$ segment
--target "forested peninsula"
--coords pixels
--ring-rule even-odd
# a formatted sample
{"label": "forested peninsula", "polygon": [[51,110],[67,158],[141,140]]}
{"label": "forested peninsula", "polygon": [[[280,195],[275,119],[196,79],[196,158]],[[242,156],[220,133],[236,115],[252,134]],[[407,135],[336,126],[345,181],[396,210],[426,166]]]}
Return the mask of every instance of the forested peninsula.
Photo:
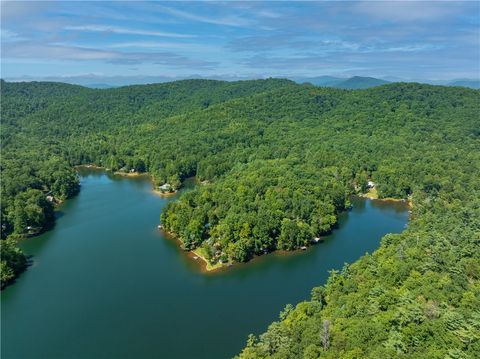
{"label": "forested peninsula", "polygon": [[200,249],[212,263],[241,262],[277,249],[291,250],[305,246],[334,228],[339,213],[348,208],[350,195],[366,192],[369,180],[374,183],[379,198],[413,199],[410,226],[401,234],[384,236],[380,249],[332,274],[324,287],[313,288],[311,299],[294,307],[289,304],[264,335],[250,336],[240,358],[356,358],[360,357],[451,358],[473,358],[480,350],[480,248],[480,90],[406,83],[395,83],[364,90],[343,90],[296,84],[285,79],[262,80],[229,82],[206,80],[193,80],[101,90],[66,84],[41,82],[19,83],[1,82],[2,177],[1,188],[2,252],[1,272],[2,286],[11,282],[25,267],[26,259],[14,244],[17,239],[41,232],[53,224],[55,204],[76,194],[80,184],[73,166],[90,164],[121,172],[148,172],[154,177],[156,187],[167,184],[176,190],[187,177],[195,176],[204,183],[170,203],[161,216],[162,225],[182,241],[186,249]]}

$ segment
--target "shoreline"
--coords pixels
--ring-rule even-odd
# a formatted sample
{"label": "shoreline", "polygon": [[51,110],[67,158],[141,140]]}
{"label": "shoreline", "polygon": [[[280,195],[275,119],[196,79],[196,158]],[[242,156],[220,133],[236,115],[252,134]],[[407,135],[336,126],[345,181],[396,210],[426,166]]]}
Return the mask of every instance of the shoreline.
{"label": "shoreline", "polygon": [[154,188],[152,188],[152,192],[156,195],[163,197],[171,197],[177,194],[178,194],[178,189],[177,191],[169,192],[163,192]]}
{"label": "shoreline", "polygon": [[[279,256],[286,256],[297,255],[310,249],[318,243],[322,243],[325,239],[323,238],[318,242],[313,242],[305,248],[300,248],[289,251],[280,249],[274,250],[270,252],[259,255],[254,255],[248,262],[242,263],[238,262],[218,263],[212,265],[206,258],[201,247],[191,250],[186,250],[182,241],[173,233],[167,231],[159,227],[159,231],[163,233],[168,240],[174,240],[176,243],[189,259],[199,263],[200,272],[205,273],[216,273],[239,264],[246,264],[255,262],[266,256],[266,254],[271,254]],[[147,177],[151,178],[152,187],[151,192],[155,195],[162,197],[173,197],[179,193],[179,190],[172,192],[163,192],[155,188],[153,176],[147,172],[140,173],[136,172],[113,172],[114,175],[130,178]],[[359,193],[354,195],[358,197],[381,202],[392,202],[403,203],[410,208],[413,206],[410,196],[408,200],[388,197],[389,198],[378,198],[376,189],[370,190],[366,193]],[[108,168],[93,165],[79,165],[74,168],[80,167],[103,170],[112,173]],[[204,182],[198,183],[201,185],[207,184]]]}
{"label": "shoreline", "polygon": [[163,192],[155,188],[155,180],[153,176],[148,172],[121,172],[117,171],[113,172],[108,168],[91,164],[86,165],[78,165],[73,168],[83,168],[101,170],[111,173],[113,175],[130,178],[146,177],[150,177],[151,182],[152,186],[152,193],[159,196],[164,197],[170,197],[176,195],[179,191],[177,190],[173,192]]}
{"label": "shoreline", "polygon": [[212,265],[205,257],[202,251],[202,248],[196,248],[196,249],[189,251],[187,251],[191,254],[193,254],[192,259],[196,260],[200,259],[203,263],[202,262],[202,267],[204,267],[204,271],[209,272],[213,272],[218,271],[225,268],[230,266],[227,264],[219,263],[217,263]]}
{"label": "shoreline", "polygon": [[108,170],[107,168],[98,166],[92,164],[89,164],[85,165],[78,165],[74,166],[74,168],[85,167],[83,168],[88,168],[101,169]]}
{"label": "shoreline", "polygon": [[74,166],[75,169],[84,168],[89,169],[102,170],[106,172],[108,172],[113,175],[116,175],[124,177],[151,177],[153,181],[153,176],[148,172],[125,172],[117,171],[113,172],[110,168],[107,168],[103,166],[99,166],[92,164],[81,164],[83,165],[78,165]]}
{"label": "shoreline", "polygon": [[239,262],[217,263],[212,265],[205,257],[200,247],[192,250],[186,250],[182,241],[173,233],[167,231],[160,227],[159,231],[164,235],[167,240],[171,240],[175,242],[189,259],[199,263],[201,273],[211,274],[221,272],[233,267],[237,267],[241,265],[252,265],[270,255],[281,257],[293,256],[300,255],[304,252],[308,251],[317,245],[322,243],[327,239],[322,238],[317,242],[313,242],[305,249],[299,248],[292,250],[279,249],[258,255],[254,255],[248,262]]}
{"label": "shoreline", "polygon": [[197,248],[193,250],[186,250],[182,241],[173,233],[167,231],[162,228],[158,229],[164,236],[167,240],[171,240],[175,242],[178,246],[191,261],[195,262],[199,265],[201,273],[215,273],[223,270],[234,265],[233,263],[229,265],[227,264],[219,264],[211,265],[201,252],[201,248]]}
{"label": "shoreline", "polygon": [[[121,172],[117,171],[112,173],[115,175],[117,175],[125,177],[135,177],[148,176],[153,178],[149,173],[145,172],[125,172]],[[103,168],[104,169],[108,171],[110,170]]]}
{"label": "shoreline", "polygon": [[[164,233],[166,238],[170,239],[174,239],[183,251],[186,252],[187,257],[200,262],[201,272],[206,273],[213,273],[225,270],[228,268],[235,266],[252,264],[265,257],[269,254],[282,257],[287,256],[299,255],[303,252],[309,251],[315,246],[329,239],[322,236],[318,242],[312,241],[308,246],[291,250],[278,249],[258,255],[254,255],[248,262],[241,262],[217,263],[213,265],[206,259],[202,252],[202,248],[197,248],[193,250],[184,250],[183,243],[175,234],[166,231],[162,229],[159,230]],[[372,196],[367,193],[362,194],[362,193],[353,195],[360,198],[364,198],[368,200],[383,202],[382,203],[391,202],[402,204],[411,209],[413,205],[411,196],[407,199],[391,198],[392,197],[384,198],[378,198],[375,190],[375,196]]]}
{"label": "shoreline", "polygon": [[413,205],[411,197],[407,199],[403,199],[391,197],[382,198],[378,198],[378,194],[376,189],[374,188],[367,191],[369,192],[356,194],[356,196],[370,200],[372,200],[384,202],[401,202],[406,204],[409,208],[413,208]]}

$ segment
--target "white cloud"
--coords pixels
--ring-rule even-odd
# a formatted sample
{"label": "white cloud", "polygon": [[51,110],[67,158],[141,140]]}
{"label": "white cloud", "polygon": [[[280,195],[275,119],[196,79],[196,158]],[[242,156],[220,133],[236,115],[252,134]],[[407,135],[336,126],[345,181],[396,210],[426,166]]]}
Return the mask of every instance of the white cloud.
{"label": "white cloud", "polygon": [[216,18],[191,13],[165,6],[157,5],[156,8],[166,13],[189,20],[201,22],[218,25],[223,25],[237,27],[241,27],[250,25],[252,21],[236,16],[224,16]]}
{"label": "white cloud", "polygon": [[220,47],[201,44],[193,43],[167,42],[151,41],[139,41],[135,42],[125,42],[112,44],[107,47],[111,48],[118,49],[131,48],[158,49],[173,49],[177,50],[208,51],[219,51],[222,49]]}
{"label": "white cloud", "polygon": [[25,38],[14,32],[7,29],[1,29],[0,31],[1,41],[2,43],[9,42],[15,42],[25,40]]}
{"label": "white cloud", "polygon": [[8,58],[48,58],[55,59],[78,60],[108,60],[116,57],[116,53],[88,48],[57,45],[47,45],[31,43],[22,43],[20,44],[10,45],[5,47],[1,57]]}
{"label": "white cloud", "polygon": [[46,59],[57,60],[80,61],[100,61],[106,63],[121,65],[128,65],[144,63],[158,64],[176,68],[213,68],[218,64],[200,59],[192,59],[170,52],[128,52],[114,51],[61,44],[46,44],[46,45],[29,42],[22,42],[13,44],[7,43],[2,49],[2,59]]}
{"label": "white cloud", "polygon": [[269,10],[261,10],[256,14],[259,16],[267,18],[279,18],[283,16],[283,15],[277,12],[276,12]]}
{"label": "white cloud", "polygon": [[82,25],[78,26],[68,26],[64,27],[65,30],[72,31],[97,32],[101,32],[121,34],[132,35],[153,36],[160,37],[183,38],[192,38],[196,36],[194,35],[184,34],[168,32],[158,31],[154,31],[128,28],[112,26],[100,25]]}

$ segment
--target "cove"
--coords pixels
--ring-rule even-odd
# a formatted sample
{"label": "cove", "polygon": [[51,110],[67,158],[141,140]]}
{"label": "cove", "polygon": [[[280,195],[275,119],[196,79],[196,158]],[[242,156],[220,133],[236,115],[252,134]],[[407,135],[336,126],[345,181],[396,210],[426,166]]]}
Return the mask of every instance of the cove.
{"label": "cove", "polygon": [[262,334],[288,302],[294,304],[308,298],[311,288],[324,283],[330,269],[340,269],[345,262],[352,262],[364,254],[376,250],[383,234],[401,232],[408,220],[408,209],[403,203],[374,201],[354,197],[353,209],[339,217],[339,227],[325,241],[308,250],[286,255],[275,253],[260,257],[249,263],[213,273],[202,273],[199,263],[188,257],[174,241],[166,239],[157,229],[161,208],[176,197],[163,198],[153,194],[149,177],[126,178],[110,175],[100,170],[80,169],[82,190],[79,195],[60,206],[55,227],[42,235],[23,241],[20,245],[26,253],[33,256],[33,264],[17,281],[2,292],[1,321],[2,358],[83,358],[87,359],[106,358],[230,358],[241,350],[249,333]]}

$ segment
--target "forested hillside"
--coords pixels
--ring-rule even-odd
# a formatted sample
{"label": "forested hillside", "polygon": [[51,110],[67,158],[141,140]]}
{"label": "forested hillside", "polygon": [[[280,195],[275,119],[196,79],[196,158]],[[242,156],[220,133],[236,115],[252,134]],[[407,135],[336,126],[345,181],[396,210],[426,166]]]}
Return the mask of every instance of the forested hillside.
{"label": "forested hillside", "polygon": [[348,207],[351,194],[365,191],[368,180],[374,181],[380,198],[414,199],[410,226],[403,234],[385,236],[379,250],[332,274],[325,287],[315,288],[309,301],[285,308],[280,321],[258,338],[250,337],[241,357],[316,358],[400,357],[411,358],[473,358],[480,350],[480,281],[480,197],[480,147],[479,90],[412,84],[391,84],[364,90],[327,89],[280,80],[232,82],[190,80],[164,84],[98,90],[53,83],[2,83],[2,238],[9,238],[2,248],[2,282],[8,282],[24,265],[12,239],[46,227],[52,221],[53,205],[46,197],[50,193],[54,202],[68,198],[78,190],[78,180],[72,167],[79,164],[93,164],[114,170],[151,172],[157,185],[168,183],[177,188],[186,177],[195,176],[204,183],[171,203],[161,215],[162,224],[181,239],[187,249],[202,248],[211,262],[246,261],[254,256],[278,249],[293,249],[309,245],[312,239],[334,229],[338,214]]}
{"label": "forested hillside", "polygon": [[[192,170],[177,162],[171,156],[177,152],[174,138],[169,139],[169,146],[165,146],[162,153],[156,154],[153,147],[158,140],[152,137],[142,138],[145,132],[157,127],[156,122],[165,122],[167,117],[205,108],[228,99],[245,96],[291,84],[286,80],[263,80],[230,83],[226,82],[202,80],[188,80],[170,83],[127,87],[108,90],[96,90],[68,84],[43,82],[15,83],[1,82],[1,140],[2,144],[1,219],[2,225],[1,236],[3,240],[1,270],[2,287],[7,284],[25,268],[25,258],[15,246],[14,240],[41,232],[52,225],[54,204],[69,198],[79,190],[79,181],[73,166],[81,164],[95,164],[105,166],[113,170],[123,169],[127,171],[133,168],[140,172],[148,170],[162,181],[168,172],[170,182],[180,184],[180,179],[189,175]],[[143,144],[138,150],[136,143]],[[167,162],[171,166],[165,169]]]}

